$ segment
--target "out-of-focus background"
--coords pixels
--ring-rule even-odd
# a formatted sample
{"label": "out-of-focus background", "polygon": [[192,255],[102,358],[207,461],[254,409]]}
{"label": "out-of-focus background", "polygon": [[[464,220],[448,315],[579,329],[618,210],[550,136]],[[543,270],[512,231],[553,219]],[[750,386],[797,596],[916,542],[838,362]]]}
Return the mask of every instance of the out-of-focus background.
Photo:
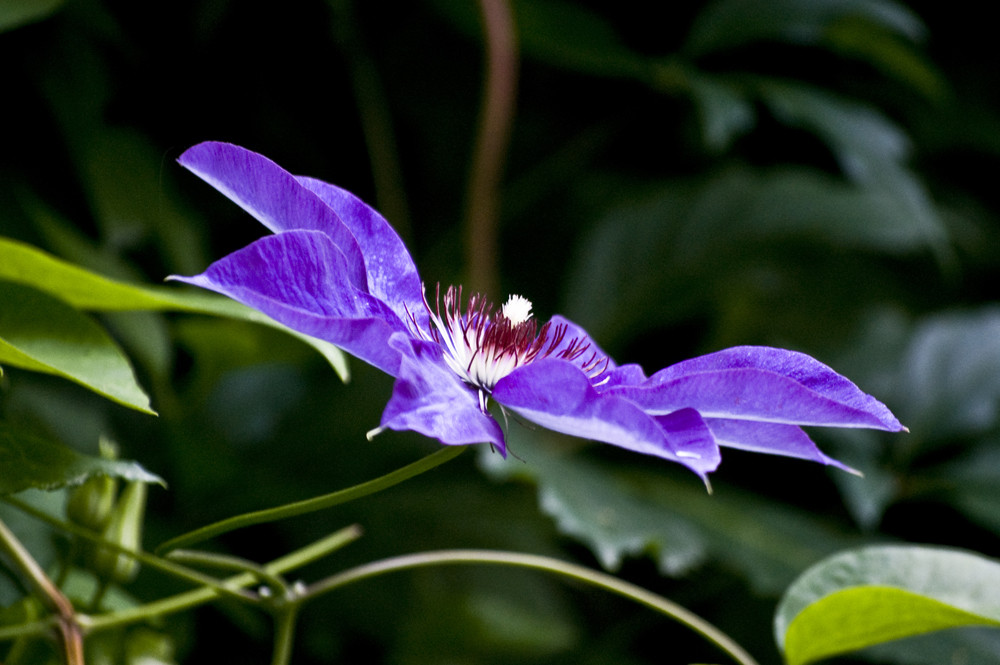
{"label": "out-of-focus background", "polygon": [[[778,595],[802,570],[832,552],[865,542],[947,543],[995,556],[1000,552],[1000,309],[997,305],[1000,265],[1000,89],[992,22],[980,4],[865,0],[727,0],[681,3],[512,0],[517,62],[516,99],[497,195],[496,251],[471,266],[472,249],[495,240],[469,196],[487,65],[479,3],[469,0],[399,2],[211,0],[138,3],[115,0],[0,0],[0,232],[103,274],[146,283],[201,271],[208,263],[267,232],[245,213],[174,163],[184,149],[205,139],[230,141],[265,154],[289,170],[342,185],[381,210],[407,241],[426,283],[464,283],[529,297],[539,318],[561,313],[584,325],[615,359],[654,370],[687,357],[737,344],[770,344],[809,352],[889,404],[911,433],[814,432],[825,451],[864,472],[864,479],[805,462],[726,451],[709,496],[695,475],[661,461],[551,435],[511,421],[506,462],[484,449],[374,497],[312,515],[228,534],[212,547],[263,562],[353,522],[364,526],[364,539],[301,574],[310,579],[368,560],[429,548],[486,547],[547,554],[614,571],[707,616],[766,663],[779,663],[770,622]],[[355,361],[345,385],[316,352],[290,337],[250,324],[190,315],[135,313],[99,316],[128,353],[160,417],[130,412],[67,382],[6,368],[0,384],[0,414],[93,453],[102,434],[170,484],[151,489],[147,547],[215,519],[329,492],[369,479],[436,450],[437,442],[391,432],[367,442],[391,390],[391,379]],[[472,567],[401,574],[356,585],[305,608],[295,663],[679,663],[712,657],[699,639],[640,606],[533,573]],[[222,605],[171,618],[157,629],[184,663],[267,661],[272,627],[262,616]],[[882,648],[850,662],[986,663],[998,642],[969,630]],[[183,587],[146,570],[128,591],[141,600]],[[19,525],[44,563],[63,545],[27,519]],[[19,595],[0,578],[0,605]]]}

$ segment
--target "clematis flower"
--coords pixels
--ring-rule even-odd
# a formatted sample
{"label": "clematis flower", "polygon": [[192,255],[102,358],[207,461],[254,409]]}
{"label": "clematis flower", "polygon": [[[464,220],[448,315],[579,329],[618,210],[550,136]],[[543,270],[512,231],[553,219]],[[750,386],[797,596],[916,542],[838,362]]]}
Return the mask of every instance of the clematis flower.
{"label": "clematis flower", "polygon": [[601,442],[680,463],[704,478],[720,464],[720,446],[806,459],[851,470],[819,450],[800,426],[859,427],[896,431],[905,429],[884,405],[827,366],[802,353],[767,347],[735,347],[675,364],[649,376],[637,365],[616,365],[580,326],[558,315],[539,325],[526,298],[512,295],[500,308],[457,287],[425,289],[410,254],[387,220],[353,194],[323,181],[292,175],[263,156],[231,144],[206,142],[184,151],[178,161],[274,232],[210,265],[203,274],[174,279],[224,294],[298,331],[323,339],[396,378],[392,393],[376,430],[413,430],[449,445],[487,443],[506,456],[505,434],[489,410],[490,402],[550,430]]}

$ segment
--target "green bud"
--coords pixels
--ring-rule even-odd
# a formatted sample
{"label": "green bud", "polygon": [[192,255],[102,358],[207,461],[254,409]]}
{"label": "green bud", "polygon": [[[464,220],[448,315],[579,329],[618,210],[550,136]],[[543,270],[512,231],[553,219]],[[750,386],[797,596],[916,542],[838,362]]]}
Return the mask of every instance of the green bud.
{"label": "green bud", "polygon": [[[129,482],[124,488],[112,512],[110,520],[103,534],[106,540],[131,550],[138,550],[141,545],[147,490],[147,485],[142,482]],[[120,584],[129,582],[138,574],[139,562],[129,555],[111,550],[105,547],[99,547],[94,554],[94,571],[106,579]]]}
{"label": "green bud", "polygon": [[114,506],[118,483],[116,479],[103,475],[95,475],[90,477],[82,484],[70,490],[66,505],[66,515],[71,522],[98,532],[103,532],[107,526]]}
{"label": "green bud", "polygon": [[129,632],[125,647],[125,664],[130,665],[172,665],[176,663],[174,654],[175,650],[173,640],[167,635],[145,627],[138,627]]}

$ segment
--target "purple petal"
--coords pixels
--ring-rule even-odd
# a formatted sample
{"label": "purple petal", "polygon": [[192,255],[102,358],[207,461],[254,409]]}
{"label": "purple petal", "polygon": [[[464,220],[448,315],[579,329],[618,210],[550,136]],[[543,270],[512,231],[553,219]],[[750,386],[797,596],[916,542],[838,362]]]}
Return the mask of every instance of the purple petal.
{"label": "purple petal", "polygon": [[329,341],[353,355],[395,376],[399,367],[399,353],[388,345],[390,334],[405,330],[405,324],[380,300],[356,288],[347,280],[347,260],[326,234],[315,231],[291,231],[262,238],[214,263],[200,276],[170,278],[222,293],[264,314],[295,330]]}
{"label": "purple petal", "polygon": [[835,466],[849,472],[857,474],[856,470],[822,453],[806,433],[799,426],[774,423],[709,418],[705,421],[713,433],[719,445],[754,452],[785,456],[818,462],[827,465]]}
{"label": "purple petal", "polygon": [[736,347],[679,363],[654,374],[643,384],[614,386],[605,391],[631,400],[650,413],[668,413],[681,408],[696,408],[705,418],[723,418],[805,425],[863,427],[899,431],[905,429],[883,404],[828,367],[801,353],[765,347]]}
{"label": "purple petal", "polygon": [[634,386],[644,382],[648,379],[640,366],[636,364],[627,364],[615,368],[602,377],[602,383],[596,388],[600,392],[605,392],[609,389],[618,386]]}
{"label": "purple petal", "polygon": [[347,259],[345,267],[355,287],[364,290],[368,289],[364,258],[355,238],[335,212],[315,194],[296,180],[293,176],[268,158],[235,145],[218,142],[204,142],[186,150],[177,161],[218,190],[274,232],[279,233],[294,230],[315,230],[327,234]]}
{"label": "purple petal", "polygon": [[403,319],[411,314],[417,318],[417,323],[426,328],[427,315],[423,301],[423,289],[417,269],[405,245],[390,224],[376,211],[350,192],[320,180],[298,176],[297,180],[323,200],[339,217],[355,238],[365,258],[369,292],[385,302]]}
{"label": "purple petal", "polygon": [[440,345],[411,338],[401,332],[392,337],[390,344],[401,356],[400,368],[391,398],[386,407],[381,420],[381,427],[396,430],[411,430],[436,439],[447,445],[462,445],[480,443],[491,443],[506,457],[506,449],[503,433],[497,422],[489,415],[481,411],[477,393],[467,385],[444,363]]}
{"label": "purple petal", "polygon": [[653,455],[683,464],[703,477],[718,466],[719,456],[712,435],[699,415],[690,409],[658,421],[627,400],[597,392],[582,371],[570,362],[554,358],[545,358],[516,369],[496,384],[491,396],[498,402],[537,424],[562,433],[605,442],[637,452]]}

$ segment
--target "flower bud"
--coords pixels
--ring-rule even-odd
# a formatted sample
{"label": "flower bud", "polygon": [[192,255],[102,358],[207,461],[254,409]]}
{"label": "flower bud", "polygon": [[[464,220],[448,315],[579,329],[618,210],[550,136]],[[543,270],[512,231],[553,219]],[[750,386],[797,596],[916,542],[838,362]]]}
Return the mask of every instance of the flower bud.
{"label": "flower bud", "polygon": [[[131,550],[137,550],[141,545],[147,490],[147,485],[142,482],[129,482],[124,488],[112,512],[110,520],[103,534],[106,540]],[[131,581],[138,574],[139,562],[127,554],[111,550],[105,547],[99,547],[94,554],[94,572],[108,580],[119,584]]]}
{"label": "flower bud", "polygon": [[95,475],[90,477],[82,484],[70,490],[66,505],[66,516],[71,522],[100,533],[107,527],[114,504],[118,484],[116,479],[103,475]]}

